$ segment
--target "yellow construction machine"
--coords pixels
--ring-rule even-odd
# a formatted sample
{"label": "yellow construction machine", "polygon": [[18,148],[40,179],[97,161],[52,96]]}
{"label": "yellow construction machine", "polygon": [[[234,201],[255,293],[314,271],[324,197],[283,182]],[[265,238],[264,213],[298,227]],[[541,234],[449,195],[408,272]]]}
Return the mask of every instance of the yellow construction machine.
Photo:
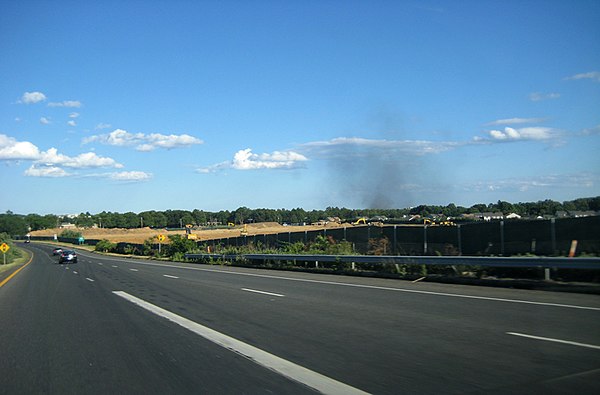
{"label": "yellow construction machine", "polygon": [[188,224],[186,226],[185,224],[186,238],[189,240],[197,240],[198,238],[197,234],[195,234],[191,233],[193,226],[194,225]]}

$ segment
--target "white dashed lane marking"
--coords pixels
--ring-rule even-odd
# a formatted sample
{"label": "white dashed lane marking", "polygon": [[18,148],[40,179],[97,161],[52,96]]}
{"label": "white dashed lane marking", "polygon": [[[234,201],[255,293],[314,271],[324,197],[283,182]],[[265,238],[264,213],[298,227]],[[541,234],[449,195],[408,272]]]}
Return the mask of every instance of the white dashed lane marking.
{"label": "white dashed lane marking", "polygon": [[274,293],[263,291],[251,289],[243,288],[241,289],[244,291],[256,293],[272,296],[280,297],[284,297],[286,295]]}

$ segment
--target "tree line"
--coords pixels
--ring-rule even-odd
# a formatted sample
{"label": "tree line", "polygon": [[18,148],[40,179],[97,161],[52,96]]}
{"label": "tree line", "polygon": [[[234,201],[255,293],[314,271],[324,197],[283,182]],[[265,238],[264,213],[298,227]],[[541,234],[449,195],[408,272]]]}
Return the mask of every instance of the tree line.
{"label": "tree line", "polygon": [[505,215],[512,213],[532,217],[554,215],[559,211],[600,211],[600,197],[584,198],[561,202],[550,200],[522,203],[511,203],[504,201],[487,204],[476,204],[467,208],[451,203],[445,206],[435,205],[420,205],[415,207],[400,209],[354,209],[331,207],[321,210],[305,210],[301,208],[287,209],[273,209],[240,207],[232,211],[224,210],[213,212],[196,209],[191,211],[187,210],[145,211],[137,213],[131,212],[122,213],[106,211],[97,214],[81,213],[75,217],[50,214],[45,215],[33,214],[22,215],[8,211],[0,216],[0,231],[13,235],[23,235],[30,231],[40,230],[59,227],[63,223],[71,223],[79,227],[126,228],[150,227],[157,228],[181,228],[188,224],[199,226],[238,224],[257,222],[277,222],[283,224],[308,224],[335,217],[348,221],[363,217],[370,218],[379,216],[401,220],[414,215],[425,217],[435,214],[441,214],[447,217],[457,217],[463,214],[474,214],[488,212],[501,212]]}

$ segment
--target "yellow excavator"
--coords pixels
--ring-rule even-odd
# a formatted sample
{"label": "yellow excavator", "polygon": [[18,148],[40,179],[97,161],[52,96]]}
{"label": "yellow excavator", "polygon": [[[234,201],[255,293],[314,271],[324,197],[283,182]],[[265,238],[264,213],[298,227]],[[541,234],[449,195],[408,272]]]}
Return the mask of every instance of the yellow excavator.
{"label": "yellow excavator", "polygon": [[191,232],[193,225],[189,224],[187,224],[186,226],[185,224],[186,238],[189,240],[197,240],[198,238],[197,234],[195,234],[191,233]]}
{"label": "yellow excavator", "polygon": [[366,220],[368,220],[364,217],[360,217],[362,218],[358,218],[355,222],[351,223],[354,225],[358,225],[362,223],[362,224],[366,224]]}

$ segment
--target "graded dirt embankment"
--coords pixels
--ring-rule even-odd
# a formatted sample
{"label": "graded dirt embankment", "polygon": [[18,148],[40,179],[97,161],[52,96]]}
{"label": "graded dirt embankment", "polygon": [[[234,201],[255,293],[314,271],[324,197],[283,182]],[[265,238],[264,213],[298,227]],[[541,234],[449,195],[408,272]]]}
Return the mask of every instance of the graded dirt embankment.
{"label": "graded dirt embankment", "polygon": [[[141,244],[148,239],[152,238],[155,240],[160,233],[167,237],[174,234],[184,235],[186,231],[182,230],[153,229],[146,227],[144,228],[127,229],[113,228],[68,228],[71,230],[81,233],[85,239],[106,239],[112,242],[125,242]],[[266,223],[248,224],[245,229],[248,235],[255,235],[270,234],[288,232],[300,232],[330,228],[342,227],[343,225],[332,223],[325,225],[286,226],[273,222]],[[239,237],[244,229],[243,225],[234,227],[214,229],[193,229],[192,233],[197,235],[199,241],[230,237]],[[30,232],[32,236],[48,236],[59,235],[66,229],[60,228],[49,229]]]}

